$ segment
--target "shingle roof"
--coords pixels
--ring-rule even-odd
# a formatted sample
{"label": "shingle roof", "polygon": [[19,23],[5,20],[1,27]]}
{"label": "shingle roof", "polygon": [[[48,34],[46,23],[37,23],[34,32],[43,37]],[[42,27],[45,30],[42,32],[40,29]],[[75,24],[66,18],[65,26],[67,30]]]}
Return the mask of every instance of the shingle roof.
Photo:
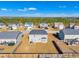
{"label": "shingle roof", "polygon": [[47,32],[44,30],[31,30],[29,34],[36,34],[47,35]]}
{"label": "shingle roof", "polygon": [[63,30],[62,30],[64,34],[71,35],[79,35],[79,30],[73,29],[65,29]]}
{"label": "shingle roof", "polygon": [[16,39],[17,38],[20,33],[21,35],[21,32],[17,31],[19,32],[13,31],[11,32],[0,32],[0,39]]}

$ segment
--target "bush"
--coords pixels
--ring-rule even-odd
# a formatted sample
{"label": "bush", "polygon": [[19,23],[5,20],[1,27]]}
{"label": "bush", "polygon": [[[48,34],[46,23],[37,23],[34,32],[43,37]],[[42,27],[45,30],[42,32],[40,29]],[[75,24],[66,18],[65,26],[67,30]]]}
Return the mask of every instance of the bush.
{"label": "bush", "polygon": [[8,43],[8,46],[12,46],[16,44],[13,42],[10,43]]}

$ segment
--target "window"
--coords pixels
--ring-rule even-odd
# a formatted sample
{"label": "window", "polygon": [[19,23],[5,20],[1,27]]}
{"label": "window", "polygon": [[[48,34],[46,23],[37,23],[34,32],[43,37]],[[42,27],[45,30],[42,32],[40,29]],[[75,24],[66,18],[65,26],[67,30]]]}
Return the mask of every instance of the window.
{"label": "window", "polygon": [[41,39],[46,39],[46,37],[42,37]]}

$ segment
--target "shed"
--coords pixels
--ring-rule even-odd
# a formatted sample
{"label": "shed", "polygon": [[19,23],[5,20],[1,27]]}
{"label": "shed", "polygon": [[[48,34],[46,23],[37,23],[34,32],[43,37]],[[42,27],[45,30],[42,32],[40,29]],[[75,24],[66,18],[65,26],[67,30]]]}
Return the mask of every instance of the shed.
{"label": "shed", "polygon": [[41,42],[46,43],[48,39],[48,35],[47,31],[43,30],[31,30],[29,34],[29,42]]}

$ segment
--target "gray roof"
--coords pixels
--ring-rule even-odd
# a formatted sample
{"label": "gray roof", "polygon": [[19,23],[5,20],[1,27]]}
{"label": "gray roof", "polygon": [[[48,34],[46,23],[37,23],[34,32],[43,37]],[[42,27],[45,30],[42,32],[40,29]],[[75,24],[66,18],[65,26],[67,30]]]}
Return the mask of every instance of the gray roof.
{"label": "gray roof", "polygon": [[79,30],[73,29],[65,29],[60,31],[63,31],[64,34],[69,35],[79,35]]}
{"label": "gray roof", "polygon": [[32,22],[29,22],[25,23],[25,26],[32,26],[34,24]]}
{"label": "gray roof", "polygon": [[24,24],[32,25],[34,23],[30,22],[28,22]]}
{"label": "gray roof", "polygon": [[16,39],[17,38],[20,33],[21,35],[21,32],[17,31],[18,32],[14,31],[13,31],[11,32],[0,32],[0,39]]}
{"label": "gray roof", "polygon": [[0,26],[6,25],[4,23],[0,23]]}
{"label": "gray roof", "polygon": [[39,23],[42,24],[48,24],[46,23]]}
{"label": "gray roof", "polygon": [[18,25],[18,23],[9,23],[8,26],[13,25]]}
{"label": "gray roof", "polygon": [[31,30],[29,34],[36,34],[47,35],[47,32],[44,30]]}

